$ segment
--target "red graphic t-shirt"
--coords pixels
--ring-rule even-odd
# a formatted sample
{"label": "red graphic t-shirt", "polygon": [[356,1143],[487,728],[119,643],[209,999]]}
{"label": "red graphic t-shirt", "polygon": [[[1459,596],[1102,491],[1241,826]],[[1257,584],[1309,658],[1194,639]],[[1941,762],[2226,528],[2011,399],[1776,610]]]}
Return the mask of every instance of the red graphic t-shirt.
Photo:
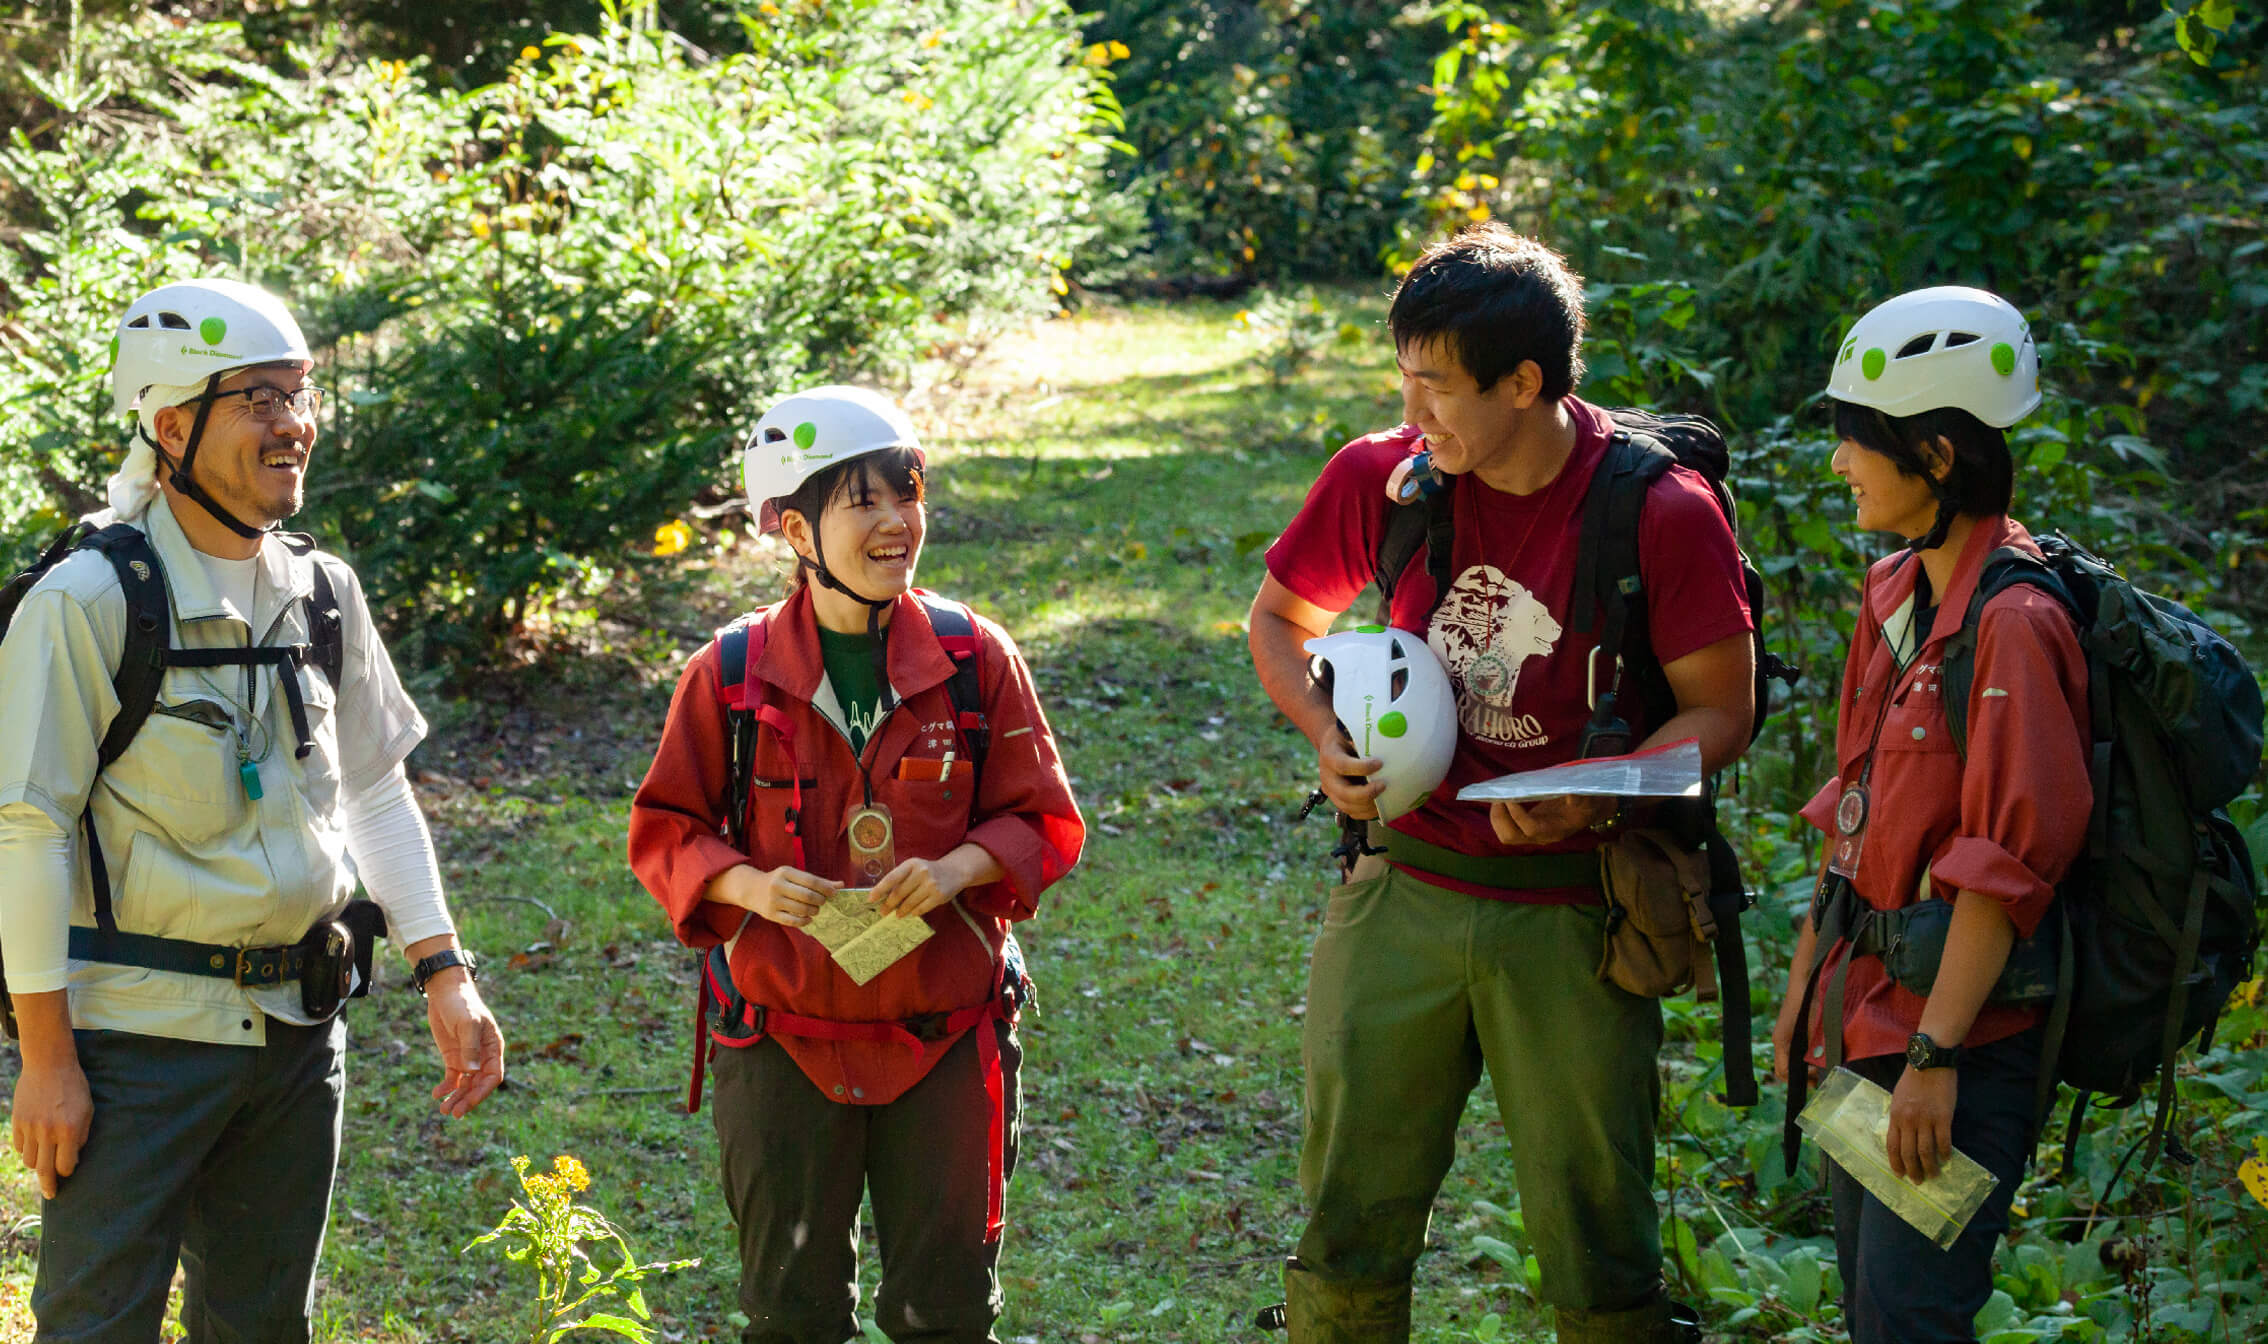
{"label": "red graphic t-shirt", "polygon": [[[1423,630],[1450,670],[1463,731],[1447,777],[1422,806],[1392,825],[1421,840],[1476,856],[1520,852],[1497,841],[1484,804],[1459,802],[1454,795],[1465,784],[1572,760],[1590,711],[1591,659],[1597,632],[1567,629],[1584,498],[1611,430],[1605,413],[1571,396],[1565,401],[1579,428],[1575,450],[1553,484],[1526,496],[1499,492],[1470,475],[1452,478],[1454,531],[1451,587]],[[1639,528],[1640,568],[1653,647],[1665,663],[1751,629],[1734,539],[1705,479],[1675,467],[1650,488]],[[1406,425],[1348,443],[1327,464],[1297,515],[1265,554],[1268,572],[1294,594],[1330,612],[1348,609],[1369,583],[1390,507],[1385,486],[1392,469],[1422,447],[1420,431]],[[1393,625],[1417,631],[1434,594],[1421,548],[1396,587]],[[1427,876],[1427,881],[1485,897],[1559,903],[1597,898],[1588,891],[1504,891]],[[1579,852],[1600,842],[1586,832],[1548,849]],[[1654,725],[1632,723],[1641,736]]]}

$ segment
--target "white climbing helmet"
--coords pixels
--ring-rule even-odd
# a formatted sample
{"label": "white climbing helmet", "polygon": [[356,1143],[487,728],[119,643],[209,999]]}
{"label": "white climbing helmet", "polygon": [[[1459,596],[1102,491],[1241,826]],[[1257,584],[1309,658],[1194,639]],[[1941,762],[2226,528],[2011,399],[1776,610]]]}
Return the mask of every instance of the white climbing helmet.
{"label": "white climbing helmet", "polygon": [[888,448],[911,448],[924,466],[927,461],[910,418],[890,399],[864,388],[829,384],[793,394],[774,404],[761,418],[742,448],[742,473],[750,507],[761,509],[762,531],[776,531],[780,520],[770,502],[792,493],[815,474],[839,462]]}
{"label": "white climbing helmet", "polygon": [[1447,775],[1455,747],[1459,723],[1449,672],[1423,637],[1397,628],[1370,625],[1306,641],[1305,648],[1314,660],[1311,671],[1330,693],[1334,712],[1358,756],[1378,758],[1383,764],[1371,778],[1387,785],[1376,801],[1381,819],[1390,820],[1416,808]]}
{"label": "white climbing helmet", "polygon": [[1834,398],[1901,418],[1944,407],[1959,407],[1991,426],[2007,429],[2040,403],[2037,350],[2022,313],[1994,293],[1969,287],[1941,286],[1905,293],[1879,304],[1859,319],[1840,347],[1826,392]]}
{"label": "white climbing helmet", "polygon": [[260,365],[289,362],[312,368],[312,355],[301,329],[279,298],[257,287],[227,279],[200,279],[166,284],[139,297],[126,311],[113,338],[111,380],[116,414],[123,416],[137,409],[142,393],[151,386],[199,386],[215,375]]}

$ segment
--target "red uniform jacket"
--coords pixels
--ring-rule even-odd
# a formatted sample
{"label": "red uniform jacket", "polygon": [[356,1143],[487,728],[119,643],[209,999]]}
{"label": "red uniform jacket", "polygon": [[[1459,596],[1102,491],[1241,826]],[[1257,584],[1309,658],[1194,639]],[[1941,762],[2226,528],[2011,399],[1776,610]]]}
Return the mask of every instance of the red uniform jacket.
{"label": "red uniform jacket", "polygon": [[[895,1021],[985,1003],[992,994],[1007,921],[1030,917],[1040,893],[1076,864],[1085,831],[1027,668],[1007,633],[979,616],[979,687],[991,734],[978,797],[973,797],[947,685],[954,668],[916,598],[900,597],[887,630],[887,676],[902,700],[867,740],[864,763],[876,800],[892,813],[896,859],[939,858],[966,840],[982,845],[1007,870],[1003,880],[970,889],[926,916],[935,936],[863,986],[854,984],[807,933],[761,919],[703,898],[708,881],[738,863],[764,870],[798,862],[786,821],[801,780],[802,867],[823,877],[850,880],[845,819],[863,801],[860,768],[844,733],[811,704],[825,675],[809,594],[801,590],[771,610],[765,644],[752,672],[767,685],[764,703],[786,714],[793,728],[785,738],[767,723],[757,733],[745,856],[725,840],[726,718],[719,697],[719,654],[713,641],[692,658],[680,679],[651,769],[634,798],[629,831],[629,865],[669,914],[679,939],[699,949],[733,938],[730,960],[733,984],[753,1004],[836,1021]],[[935,1041],[919,1052],[894,1041],[832,1041],[785,1035],[776,1038],[823,1093],[850,1104],[887,1104],[921,1079],[956,1039]]]}
{"label": "red uniform jacket", "polygon": [[[2038,553],[2024,526],[2004,517],[1981,519],[1963,549],[1926,639],[1901,669],[1883,628],[1903,629],[1915,591],[1919,560],[1903,551],[1874,564],[1864,582],[1861,612],[1846,664],[1837,728],[1838,772],[1803,809],[1802,816],[1833,838],[1835,807],[1847,782],[1859,780],[1878,717],[1881,725],[1869,787],[1870,805],[1854,885],[1860,897],[1877,909],[1899,909],[1932,895],[1949,900],[1965,889],[2000,901],[2022,937],[2034,931],[2084,841],[2092,804],[2088,772],[2089,724],[2085,665],[2072,620],[2055,599],[2029,586],[2011,587],[1986,603],[1979,620],[1965,762],[1952,743],[1937,676],[1945,642],[1959,629],[1988,557],[2004,545]],[[1902,1053],[1927,1001],[1891,982],[1878,958],[1853,959],[1845,987],[1845,1050],[1851,1059]],[[2014,1035],[2038,1020],[2039,1010],[1986,1004],[1965,1041],[1973,1047]],[[1832,974],[1843,953],[1820,947],[1815,958],[1821,976]],[[1821,1060],[1822,1035],[1816,1021],[1810,1031],[1812,1059]]]}

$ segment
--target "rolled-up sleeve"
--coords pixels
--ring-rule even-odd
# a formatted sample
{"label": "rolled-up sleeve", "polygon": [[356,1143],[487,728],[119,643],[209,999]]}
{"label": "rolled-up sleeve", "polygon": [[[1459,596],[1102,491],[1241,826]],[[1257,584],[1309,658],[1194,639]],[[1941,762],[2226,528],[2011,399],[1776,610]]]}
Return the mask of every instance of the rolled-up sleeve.
{"label": "rolled-up sleeve", "polygon": [[1930,865],[1931,886],[1949,898],[1956,891],[1975,891],[2001,903],[2022,937],[2033,933],[2053,897],[2055,886],[2082,850],[2093,805],[2088,770],[2090,740],[2085,663],[2071,618],[2054,599],[2030,587],[2016,587],[1990,600],[1979,621],[1974,680],[1969,693],[1967,749],[1962,776],[1960,828],[1939,848]]}
{"label": "rolled-up sleeve", "polygon": [[1009,920],[1025,919],[1035,911],[1039,894],[1075,866],[1083,847],[1085,828],[1028,669],[1007,633],[987,621],[986,715],[991,733],[976,820],[967,837],[997,859],[1005,871],[1003,878],[968,890],[961,899],[971,910]]}

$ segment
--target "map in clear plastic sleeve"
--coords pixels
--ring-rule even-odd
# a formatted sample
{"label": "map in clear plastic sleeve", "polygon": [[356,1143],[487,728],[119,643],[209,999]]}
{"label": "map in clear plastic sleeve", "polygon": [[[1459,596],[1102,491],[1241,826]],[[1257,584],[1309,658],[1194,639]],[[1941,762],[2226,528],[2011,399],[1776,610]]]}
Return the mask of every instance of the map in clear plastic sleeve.
{"label": "map in clear plastic sleeve", "polygon": [[1798,1126],[1833,1160],[1887,1207],[1943,1249],[1950,1247],[1998,1183],[1998,1178],[1966,1154],[1954,1149],[1935,1177],[1916,1183],[1899,1176],[1890,1167],[1886,1150],[1890,1093],[1880,1086],[1846,1068],[1833,1069],[1798,1117]]}
{"label": "map in clear plastic sleeve", "polygon": [[1698,739],[1690,738],[1628,755],[1575,760],[1560,765],[1506,775],[1465,786],[1455,796],[1462,801],[1529,801],[1567,795],[1676,798],[1700,796],[1703,782],[1703,763]]}

